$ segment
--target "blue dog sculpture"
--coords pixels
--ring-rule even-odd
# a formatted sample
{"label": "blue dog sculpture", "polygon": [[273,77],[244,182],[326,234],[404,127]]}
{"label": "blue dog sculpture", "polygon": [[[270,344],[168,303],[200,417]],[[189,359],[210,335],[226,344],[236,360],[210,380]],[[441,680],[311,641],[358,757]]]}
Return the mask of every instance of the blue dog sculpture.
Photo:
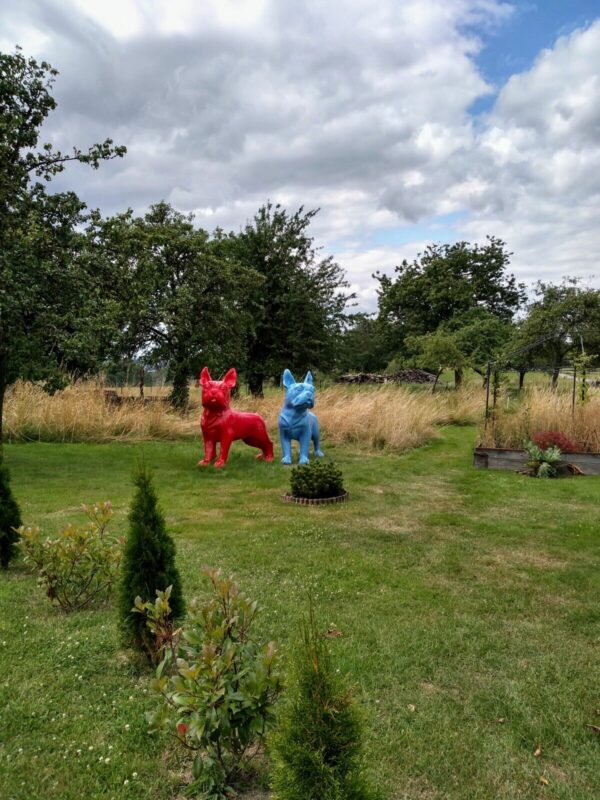
{"label": "blue dog sculpture", "polygon": [[286,390],[284,403],[279,416],[279,426],[280,440],[283,453],[282,464],[290,465],[292,461],[292,440],[298,440],[300,449],[299,464],[305,464],[309,462],[309,446],[312,439],[316,456],[323,458],[324,454],[320,449],[320,430],[317,416],[307,410],[314,407],[315,391],[311,371],[307,372],[303,382],[297,383],[291,372],[287,368],[283,374],[283,385]]}

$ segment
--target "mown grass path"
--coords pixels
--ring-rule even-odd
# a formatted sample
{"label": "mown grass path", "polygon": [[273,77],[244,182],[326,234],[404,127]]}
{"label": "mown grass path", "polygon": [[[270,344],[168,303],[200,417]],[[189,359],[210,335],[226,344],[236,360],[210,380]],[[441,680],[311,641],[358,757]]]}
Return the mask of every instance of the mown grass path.
{"label": "mown grass path", "polygon": [[[347,448],[327,449],[343,469],[352,502],[334,507],[292,507],[279,501],[290,474],[281,466],[256,463],[250,451],[236,444],[226,471],[197,471],[197,442],[96,445],[31,444],[6,446],[6,455],[25,520],[51,531],[77,516],[79,503],[110,498],[116,508],[115,531],[124,532],[132,466],[141,455],[155,468],[162,505],[178,546],[178,559],[188,597],[202,590],[201,565],[207,563],[235,573],[246,591],[262,603],[261,632],[287,648],[311,592],[324,625],[334,624],[344,635],[331,643],[342,668],[354,677],[370,723],[368,755],[377,782],[392,798],[477,800],[536,798],[591,800],[600,796],[600,737],[591,726],[600,724],[600,480],[589,477],[549,482],[471,469],[472,428],[448,428],[439,441],[405,455],[364,455]],[[0,577],[0,782],[2,798],[137,798],[167,800],[182,792],[181,765],[165,752],[165,742],[148,737],[142,712],[153,703],[145,691],[148,675],[136,671],[119,647],[112,609],[65,616],[49,606],[29,574],[19,565]]]}

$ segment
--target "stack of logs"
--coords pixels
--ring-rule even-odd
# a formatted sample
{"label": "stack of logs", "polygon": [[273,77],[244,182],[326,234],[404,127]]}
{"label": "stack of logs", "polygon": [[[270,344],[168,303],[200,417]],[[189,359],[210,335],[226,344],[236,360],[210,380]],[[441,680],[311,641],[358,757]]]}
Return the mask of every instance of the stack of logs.
{"label": "stack of logs", "polygon": [[417,368],[406,368],[399,370],[393,374],[358,373],[339,376],[335,381],[339,383],[360,384],[372,383],[374,384],[397,383],[414,383],[423,384],[435,382],[435,375]]}

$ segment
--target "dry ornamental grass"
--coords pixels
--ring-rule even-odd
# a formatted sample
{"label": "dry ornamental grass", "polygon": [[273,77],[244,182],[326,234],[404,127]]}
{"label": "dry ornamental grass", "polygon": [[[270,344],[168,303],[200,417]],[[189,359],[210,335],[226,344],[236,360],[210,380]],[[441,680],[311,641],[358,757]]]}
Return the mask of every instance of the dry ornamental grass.
{"label": "dry ornamental grass", "polygon": [[[118,440],[174,439],[199,434],[200,407],[197,390],[193,392],[190,412],[183,416],[172,411],[162,402],[126,402],[116,405],[106,401],[103,384],[90,381],[76,383],[53,395],[46,394],[40,387],[20,381],[12,387],[6,398],[4,428],[7,441],[35,440],[68,442],[85,441],[104,442]],[[359,389],[336,386],[318,390],[316,409],[325,439],[334,443],[346,442],[371,448],[389,447],[399,452],[418,446],[435,437],[438,426],[450,424],[475,424],[483,412],[483,393],[478,389],[469,388],[457,392],[443,391],[433,395],[427,390],[413,390],[403,387],[384,385]],[[269,390],[263,399],[241,394],[234,402],[236,409],[257,412],[264,416],[272,436],[277,439],[277,420],[283,397],[280,390]]]}
{"label": "dry ornamental grass", "polygon": [[105,442],[119,440],[175,439],[193,433],[194,424],[171,412],[165,404],[158,402],[147,403],[129,402],[117,405],[106,401],[103,384],[94,381],[78,382],[52,395],[47,394],[42,388],[33,384],[18,381],[7,393],[4,412],[4,436],[9,441]]}
{"label": "dry ornamental grass", "polygon": [[486,447],[521,448],[525,440],[542,431],[554,431],[562,433],[578,444],[577,451],[600,453],[600,392],[592,390],[586,403],[577,403],[573,414],[571,394],[566,392],[554,392],[547,388],[533,387],[525,392],[522,398],[498,403],[487,426],[481,426],[481,444]]}

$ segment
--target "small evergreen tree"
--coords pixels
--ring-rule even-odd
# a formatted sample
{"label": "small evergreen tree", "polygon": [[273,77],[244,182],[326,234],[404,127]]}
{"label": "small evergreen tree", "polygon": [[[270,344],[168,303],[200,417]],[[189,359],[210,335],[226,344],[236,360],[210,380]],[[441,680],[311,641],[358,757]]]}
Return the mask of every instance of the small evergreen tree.
{"label": "small evergreen tree", "polygon": [[375,796],[363,774],[361,763],[362,722],[349,690],[333,669],[326,643],[317,630],[312,609],[308,621],[304,623],[302,643],[296,650],[289,690],[288,700],[281,715],[279,731],[272,744],[274,765],[273,780],[274,797],[278,800],[372,800]]}
{"label": "small evergreen tree", "polygon": [[0,565],[1,569],[7,569],[10,561],[14,554],[19,536],[15,529],[21,527],[20,509],[10,489],[10,477],[8,469],[2,462],[2,456],[0,451]]}
{"label": "small evergreen tree", "polygon": [[140,466],[134,476],[134,483],[137,488],[129,514],[129,529],[123,556],[119,603],[119,614],[125,640],[151,657],[154,652],[153,633],[148,629],[144,616],[132,610],[138,595],[144,601],[154,600],[157,590],[163,591],[172,586],[170,598],[171,611],[174,619],[182,617],[185,610],[179,574],[175,564],[175,544],[166,529],[164,517],[160,511],[150,471],[144,466]]}

